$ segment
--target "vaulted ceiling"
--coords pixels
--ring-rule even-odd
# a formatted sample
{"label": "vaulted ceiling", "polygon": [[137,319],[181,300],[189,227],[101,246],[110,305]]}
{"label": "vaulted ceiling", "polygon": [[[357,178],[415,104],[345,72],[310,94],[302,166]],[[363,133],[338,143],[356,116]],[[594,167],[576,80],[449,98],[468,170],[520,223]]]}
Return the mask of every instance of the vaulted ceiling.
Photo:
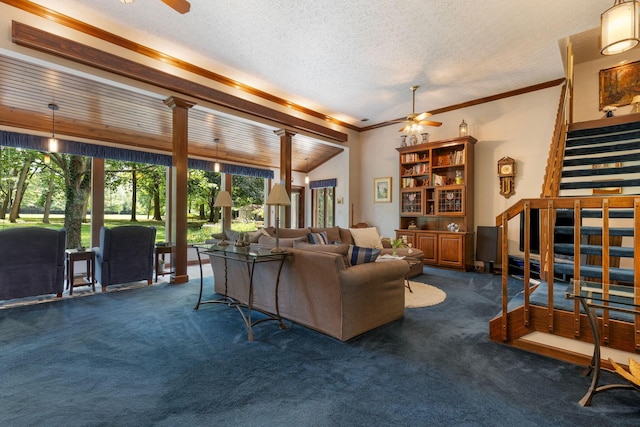
{"label": "vaulted ceiling", "polygon": [[[310,112],[352,129],[367,129],[411,113],[411,85],[420,85],[416,98],[417,111],[432,111],[565,77],[561,49],[568,36],[593,31],[599,24],[600,13],[612,5],[610,0],[543,0],[535,1],[491,0],[464,2],[432,0],[349,0],[322,0],[314,2],[269,1],[191,0],[191,12],[181,15],[157,0],[137,0],[132,4],[123,4],[118,0],[36,0],[32,1],[0,0],[8,4],[29,3],[47,8],[183,61],[212,71],[258,99],[265,94],[301,112]],[[62,105],[58,115],[60,132],[73,135],[74,126],[93,126],[106,143],[116,134],[130,145],[163,150],[169,147],[171,112],[161,103],[166,94],[161,91],[145,92],[77,75],[39,63],[1,57],[0,109],[30,112],[34,126],[46,131],[51,112],[46,107],[53,97]],[[273,132],[276,126],[197,106],[190,114],[189,137],[193,155],[211,157],[214,136],[220,138],[220,156],[232,162],[271,167],[279,165],[279,138]],[[294,138],[293,170],[304,171],[309,157],[312,168],[341,152],[340,143],[332,143],[302,133]],[[32,118],[36,112],[42,123]]]}

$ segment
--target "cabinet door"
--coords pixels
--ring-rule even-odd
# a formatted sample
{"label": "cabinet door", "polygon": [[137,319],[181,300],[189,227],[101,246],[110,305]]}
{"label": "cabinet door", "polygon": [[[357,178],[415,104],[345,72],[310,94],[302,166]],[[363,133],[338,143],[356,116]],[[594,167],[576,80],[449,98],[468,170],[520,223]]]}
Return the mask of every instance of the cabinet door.
{"label": "cabinet door", "polygon": [[417,242],[417,248],[423,252],[424,256],[424,263],[437,264],[438,243],[437,234],[424,233],[416,234]]}
{"label": "cabinet door", "polygon": [[450,186],[448,187],[438,188],[436,192],[437,213],[441,215],[465,215],[464,194],[464,186]]}
{"label": "cabinet door", "polygon": [[438,264],[451,267],[460,268],[464,268],[464,242],[463,235],[451,234],[439,234],[438,245],[439,249],[438,256]]}

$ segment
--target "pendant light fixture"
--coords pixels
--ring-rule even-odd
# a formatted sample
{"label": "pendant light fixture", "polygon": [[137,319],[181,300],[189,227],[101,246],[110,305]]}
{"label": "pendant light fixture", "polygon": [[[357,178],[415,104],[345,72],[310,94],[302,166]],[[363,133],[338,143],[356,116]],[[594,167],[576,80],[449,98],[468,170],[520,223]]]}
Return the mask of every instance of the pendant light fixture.
{"label": "pendant light fixture", "polygon": [[48,148],[50,152],[57,152],[58,150],[58,141],[55,137],[55,111],[59,110],[59,106],[58,105],[54,103],[50,103],[49,105],[48,103],[48,108],[52,110],[52,136],[49,140],[48,143]]}
{"label": "pendant light fixture", "polygon": [[305,158],[306,162],[306,173],[304,182],[308,185],[310,181],[309,174],[308,176],[309,168],[309,158]]}
{"label": "pendant light fixture", "polygon": [[601,14],[601,53],[604,55],[611,55],[621,53],[630,49],[636,46],[640,43],[640,3],[636,0],[614,0],[614,5]]}
{"label": "pendant light fixture", "polygon": [[221,169],[221,165],[220,164],[218,155],[219,151],[218,149],[219,143],[219,138],[214,138],[214,142],[216,145],[216,160],[214,164],[214,172],[219,173]]}

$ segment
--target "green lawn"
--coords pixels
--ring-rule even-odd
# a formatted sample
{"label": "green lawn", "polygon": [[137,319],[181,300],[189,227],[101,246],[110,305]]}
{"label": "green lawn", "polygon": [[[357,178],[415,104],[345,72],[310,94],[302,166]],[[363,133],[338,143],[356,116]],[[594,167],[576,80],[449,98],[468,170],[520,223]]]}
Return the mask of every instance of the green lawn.
{"label": "green lawn", "polygon": [[[44,227],[54,229],[59,229],[63,227],[64,223],[63,215],[50,215],[50,223],[46,224],[42,223],[42,214],[21,214],[16,223],[10,223],[8,219],[0,219],[0,230],[13,227],[36,226]],[[159,242],[166,241],[165,221],[139,220],[135,222],[130,222],[130,215],[105,215],[105,226],[112,227],[126,225],[138,225],[153,226],[157,228],[156,241]],[[220,224],[207,224],[204,220],[190,219],[188,221],[187,242],[192,243],[204,242],[211,234],[220,232]],[[86,247],[90,247],[90,222],[82,224],[82,245]],[[256,230],[255,223],[235,223],[231,225],[234,230],[243,231]],[[93,246],[98,246],[96,241]],[[88,216],[87,221],[91,221]]]}

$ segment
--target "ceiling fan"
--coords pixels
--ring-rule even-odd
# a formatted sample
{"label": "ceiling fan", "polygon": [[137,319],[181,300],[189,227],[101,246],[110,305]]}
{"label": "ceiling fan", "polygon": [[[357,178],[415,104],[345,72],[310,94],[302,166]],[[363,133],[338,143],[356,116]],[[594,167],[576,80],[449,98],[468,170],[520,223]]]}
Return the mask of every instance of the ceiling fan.
{"label": "ceiling fan", "polygon": [[[185,0],[161,0],[161,1],[175,10],[180,13],[184,14],[190,11],[190,3]],[[123,3],[132,3],[136,0],[119,0]]]}
{"label": "ceiling fan", "polygon": [[415,114],[415,91],[420,87],[416,85],[411,87],[413,99],[412,109],[412,113],[407,116],[405,120],[396,120],[393,122],[405,122],[405,126],[398,131],[405,133],[416,133],[420,130],[423,125],[440,127],[443,123],[424,119],[431,117],[432,113],[426,112]]}

